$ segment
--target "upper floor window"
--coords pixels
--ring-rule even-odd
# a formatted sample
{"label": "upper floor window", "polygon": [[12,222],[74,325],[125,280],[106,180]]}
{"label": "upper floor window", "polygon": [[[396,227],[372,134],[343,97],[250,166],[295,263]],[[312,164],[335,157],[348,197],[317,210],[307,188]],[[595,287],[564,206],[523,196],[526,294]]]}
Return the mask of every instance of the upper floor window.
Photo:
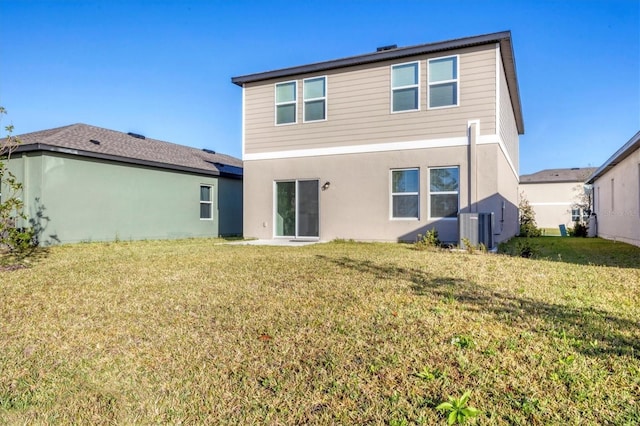
{"label": "upper floor window", "polygon": [[402,64],[391,66],[392,109],[392,112],[413,111],[419,109],[419,62]]}
{"label": "upper floor window", "polygon": [[326,77],[317,77],[303,80],[304,119],[305,122],[326,120],[326,111],[327,107],[326,96]]}
{"label": "upper floor window", "polygon": [[200,219],[213,219],[213,210],[212,191],[212,187],[208,185],[200,185]]}
{"label": "upper floor window", "polygon": [[276,124],[289,124],[296,123],[297,97],[296,95],[297,91],[297,83],[294,81],[288,82],[276,84],[275,89],[276,119]]}
{"label": "upper floor window", "polygon": [[459,167],[444,167],[442,168],[431,168],[429,177],[430,199],[430,218],[441,218],[456,217],[459,210]]}
{"label": "upper floor window", "polygon": [[455,106],[459,105],[458,80],[458,56],[451,56],[449,57],[437,58],[428,60],[428,104],[430,109]]}
{"label": "upper floor window", "polygon": [[415,168],[413,169],[400,169],[391,171],[391,217],[397,219],[419,219],[419,170]]}

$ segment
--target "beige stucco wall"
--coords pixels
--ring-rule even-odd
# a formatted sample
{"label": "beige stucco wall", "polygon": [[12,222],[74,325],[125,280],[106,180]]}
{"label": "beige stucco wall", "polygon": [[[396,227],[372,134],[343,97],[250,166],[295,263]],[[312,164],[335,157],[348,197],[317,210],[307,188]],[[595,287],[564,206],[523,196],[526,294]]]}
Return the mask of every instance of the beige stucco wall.
{"label": "beige stucco wall", "polygon": [[595,200],[595,211],[598,221],[598,236],[608,239],[617,240],[640,246],[640,150],[637,150],[594,182]]}
{"label": "beige stucco wall", "polygon": [[520,190],[529,202],[535,212],[537,225],[541,228],[557,228],[561,224],[568,226],[573,226],[571,211],[574,204],[579,201],[579,196],[583,189],[584,183],[580,182],[562,182],[558,183],[520,183]]}
{"label": "beige stucco wall", "polygon": [[[325,241],[340,238],[363,240],[394,241],[415,241],[416,236],[431,227],[437,226],[441,240],[455,242],[459,239],[457,219],[429,219],[428,171],[430,167],[460,166],[460,182],[459,205],[462,211],[469,211],[468,175],[468,145],[459,147],[422,149],[386,152],[250,161],[244,163],[244,237],[273,238],[274,181],[294,179],[318,179],[320,185],[330,181],[329,189],[320,192],[320,239]],[[515,235],[517,223],[517,178],[502,155],[498,144],[484,144],[477,147],[480,170],[478,177],[479,188],[478,211],[483,212],[492,211],[496,213],[496,241],[501,241]],[[390,170],[399,168],[420,168],[420,219],[401,220],[390,218]],[[505,224],[500,227],[501,212],[503,200],[506,206]],[[505,173],[499,180],[498,173]],[[508,198],[498,192],[503,191]]]}

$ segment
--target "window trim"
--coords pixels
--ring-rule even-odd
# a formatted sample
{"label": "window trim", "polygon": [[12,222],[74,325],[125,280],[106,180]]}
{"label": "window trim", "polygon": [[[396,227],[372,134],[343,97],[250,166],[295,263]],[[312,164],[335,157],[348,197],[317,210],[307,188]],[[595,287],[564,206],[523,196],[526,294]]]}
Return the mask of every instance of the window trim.
{"label": "window trim", "polygon": [[[449,221],[458,220],[457,215],[454,217],[450,217],[432,216],[431,195],[437,194],[438,195],[448,195],[457,194],[457,202],[458,206],[457,213],[460,214],[460,185],[461,177],[460,173],[461,167],[458,165],[453,165],[449,166],[443,166],[429,167],[428,170],[427,193],[428,213],[428,220],[442,220]],[[443,191],[431,192],[431,170],[444,169],[449,169],[454,168],[458,169],[458,191]]]}
{"label": "window trim", "polygon": [[576,207],[571,209],[571,222],[582,221],[584,220],[584,214],[583,209],[579,207]]}
{"label": "window trim", "polygon": [[[276,126],[281,126],[294,125],[298,123],[297,117],[298,111],[298,80],[290,80],[288,81],[279,82],[274,84],[274,122]],[[278,102],[277,99],[277,90],[278,86],[292,83],[294,84],[294,101]],[[278,106],[293,105],[294,105],[294,118],[293,122],[283,123],[278,123]]]}
{"label": "window trim", "polygon": [[[209,184],[199,184],[200,190],[199,200],[200,212],[200,220],[213,221],[214,217],[213,210],[213,185]],[[202,217],[202,212],[201,205],[206,204],[210,205],[210,217]],[[205,187],[209,189],[209,196],[210,200],[208,201],[202,200],[202,188]]]}
{"label": "window trim", "polygon": [[[421,111],[420,93],[421,89],[420,88],[421,77],[420,62],[422,61],[413,61],[394,64],[390,66],[390,110],[391,114],[407,113],[412,112]],[[394,104],[393,99],[394,91],[397,90],[409,89],[410,88],[417,88],[417,105],[415,109],[412,109],[397,111],[394,110]],[[409,65],[410,64],[417,64],[417,83],[412,85],[408,85],[395,87],[393,85],[393,72],[394,68],[405,65]]]}
{"label": "window trim", "polygon": [[[328,95],[327,97],[328,89],[328,79],[326,75],[318,76],[306,78],[302,80],[303,94],[303,123],[311,123],[318,122],[327,121],[328,117]],[[305,83],[310,80],[318,80],[323,78],[324,82],[324,97],[312,98],[307,99],[305,96]],[[306,120],[306,108],[307,102],[315,102],[323,99],[324,103],[324,118],[315,120]]]}
{"label": "window trim", "polygon": [[[434,110],[451,108],[455,108],[460,106],[460,55],[456,54],[457,55],[451,55],[439,57],[429,58],[427,61],[427,110]],[[429,66],[432,61],[440,60],[450,58],[456,58],[456,78],[448,80],[443,80],[435,82],[430,82],[430,73]],[[443,85],[443,84],[454,83],[456,84],[456,103],[452,105],[439,106],[435,107],[431,107],[430,103],[431,97],[430,90],[432,86]]]}
{"label": "window trim", "polygon": [[[394,168],[390,169],[389,174],[389,192],[390,196],[389,201],[389,220],[394,221],[419,221],[420,219],[421,208],[420,207],[420,188],[421,184],[420,173],[420,167],[404,167],[402,168]],[[393,192],[393,173],[400,171],[409,171],[412,170],[416,170],[418,173],[418,192]],[[416,217],[395,217],[393,214],[393,204],[394,196],[417,196],[418,202],[418,206]]]}

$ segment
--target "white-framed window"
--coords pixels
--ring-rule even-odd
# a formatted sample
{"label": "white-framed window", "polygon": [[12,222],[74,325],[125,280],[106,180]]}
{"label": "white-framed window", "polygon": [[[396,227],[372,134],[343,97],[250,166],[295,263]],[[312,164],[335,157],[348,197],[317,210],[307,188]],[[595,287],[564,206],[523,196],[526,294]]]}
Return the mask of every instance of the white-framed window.
{"label": "white-framed window", "polygon": [[213,220],[213,211],[212,188],[210,185],[200,185],[200,220]]}
{"label": "white-framed window", "polygon": [[419,192],[420,180],[418,168],[410,168],[406,169],[391,169],[391,219],[419,219]]}
{"label": "white-framed window", "polygon": [[419,62],[410,62],[391,66],[391,108],[392,112],[416,111],[419,110]]}
{"label": "white-framed window", "polygon": [[427,94],[428,100],[428,108],[433,109],[459,106],[459,59],[457,55],[431,59],[428,60],[428,90]]}
{"label": "white-framed window", "polygon": [[289,124],[296,124],[297,100],[297,81],[290,81],[288,82],[279,83],[275,85],[275,100],[276,118],[275,116],[276,125]]}
{"label": "white-framed window", "polygon": [[322,121],[326,120],[327,114],[327,78],[324,76],[318,77],[303,79],[303,111],[304,122]]}
{"label": "white-framed window", "polygon": [[429,169],[429,218],[456,218],[459,210],[459,169],[456,165],[455,167],[438,167]]}
{"label": "white-framed window", "polygon": [[571,213],[572,219],[571,217],[572,222],[581,221],[582,219],[582,212],[580,208],[572,208]]}

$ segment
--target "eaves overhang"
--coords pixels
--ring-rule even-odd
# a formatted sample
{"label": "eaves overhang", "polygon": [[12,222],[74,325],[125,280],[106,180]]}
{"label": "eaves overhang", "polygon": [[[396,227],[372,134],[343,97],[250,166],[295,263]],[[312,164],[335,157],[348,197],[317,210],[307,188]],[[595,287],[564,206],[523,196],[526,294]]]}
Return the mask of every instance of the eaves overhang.
{"label": "eaves overhang", "polygon": [[12,154],[34,152],[40,151],[65,154],[88,158],[112,161],[129,164],[170,170],[208,176],[227,177],[241,179],[241,175],[230,173],[225,173],[215,170],[195,168],[178,165],[113,155],[51,145],[38,143],[19,145],[11,150]]}
{"label": "eaves overhang", "polygon": [[640,148],[640,131],[638,131],[630,140],[617,151],[600,167],[588,178],[587,183],[592,184],[599,178],[625,159],[634,152]]}
{"label": "eaves overhang", "polygon": [[440,52],[463,48],[489,44],[499,43],[511,100],[513,106],[516,123],[519,134],[524,134],[524,124],[517,79],[515,60],[511,40],[511,31],[499,32],[445,41],[392,49],[339,59],[251,74],[231,78],[231,82],[241,87],[248,83],[258,82],[273,79],[277,79],[302,74],[315,73],[329,70],[404,58],[417,55]]}

